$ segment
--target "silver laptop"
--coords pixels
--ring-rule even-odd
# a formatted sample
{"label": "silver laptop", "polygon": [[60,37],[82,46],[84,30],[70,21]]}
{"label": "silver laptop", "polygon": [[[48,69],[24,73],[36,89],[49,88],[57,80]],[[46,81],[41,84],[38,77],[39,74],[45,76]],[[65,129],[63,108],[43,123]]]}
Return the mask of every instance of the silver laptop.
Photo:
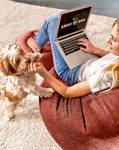
{"label": "silver laptop", "polygon": [[82,6],[78,8],[73,9],[61,12],[59,15],[59,19],[56,36],[56,41],[55,39],[56,44],[59,49],[59,50],[65,61],[69,67],[69,68],[73,68],[83,63],[87,60],[91,58],[96,57],[95,55],[89,54],[80,50],[80,46],[83,46],[77,44],[78,39],[82,38],[86,38],[88,39],[86,34],[85,32],[88,19],[90,15],[91,9],[93,5],[92,4],[89,4]]}

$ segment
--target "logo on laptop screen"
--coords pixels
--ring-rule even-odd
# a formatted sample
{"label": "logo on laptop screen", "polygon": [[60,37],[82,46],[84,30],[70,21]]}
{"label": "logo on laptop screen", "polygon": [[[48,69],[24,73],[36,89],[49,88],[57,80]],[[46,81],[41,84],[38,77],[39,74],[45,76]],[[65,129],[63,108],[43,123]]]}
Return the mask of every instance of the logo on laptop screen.
{"label": "logo on laptop screen", "polygon": [[61,28],[62,29],[72,26],[76,26],[80,24],[81,23],[86,21],[86,18],[80,19],[78,17],[74,17],[73,19],[72,17],[72,22],[68,23],[62,25]]}

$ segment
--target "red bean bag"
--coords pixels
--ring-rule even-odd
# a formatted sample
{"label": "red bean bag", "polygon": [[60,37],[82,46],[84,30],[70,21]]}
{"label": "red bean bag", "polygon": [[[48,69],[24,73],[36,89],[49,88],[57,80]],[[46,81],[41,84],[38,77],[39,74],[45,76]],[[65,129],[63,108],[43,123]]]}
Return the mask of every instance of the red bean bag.
{"label": "red bean bag", "polygon": [[[83,97],[67,99],[63,98],[61,95],[56,92],[55,92],[53,96],[49,98],[39,98],[40,113],[41,113],[44,122],[49,132],[55,140],[61,147],[64,150],[119,150],[119,89],[112,89],[112,90],[104,92],[100,92],[95,94],[89,94]],[[50,60],[48,53],[52,53],[48,51],[48,52],[45,51],[41,54],[45,55],[46,63],[46,67],[49,63],[47,60],[47,56]],[[54,68],[50,69],[50,73],[58,79],[59,79],[56,74]],[[42,81],[42,86],[46,87],[50,87],[46,81]],[[52,63],[51,66],[53,65]]]}

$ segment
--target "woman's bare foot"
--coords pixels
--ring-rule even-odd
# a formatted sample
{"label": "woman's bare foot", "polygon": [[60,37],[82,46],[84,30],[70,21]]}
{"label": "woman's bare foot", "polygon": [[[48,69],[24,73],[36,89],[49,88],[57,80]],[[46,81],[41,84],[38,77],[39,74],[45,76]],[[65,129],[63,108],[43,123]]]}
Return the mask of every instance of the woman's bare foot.
{"label": "woman's bare foot", "polygon": [[36,44],[34,39],[32,37],[28,39],[27,42],[28,46],[34,51],[32,52],[40,52],[41,50],[41,48]]}

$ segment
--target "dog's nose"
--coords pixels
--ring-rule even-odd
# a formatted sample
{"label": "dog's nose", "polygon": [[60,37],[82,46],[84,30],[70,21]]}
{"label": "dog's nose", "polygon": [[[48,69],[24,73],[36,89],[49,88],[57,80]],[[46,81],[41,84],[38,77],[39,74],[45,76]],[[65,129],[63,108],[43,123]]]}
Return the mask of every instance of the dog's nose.
{"label": "dog's nose", "polygon": [[39,60],[40,56],[40,54],[36,54],[33,59],[32,62],[35,62]]}
{"label": "dog's nose", "polygon": [[36,55],[35,57],[35,61],[37,61],[39,59],[40,55]]}

